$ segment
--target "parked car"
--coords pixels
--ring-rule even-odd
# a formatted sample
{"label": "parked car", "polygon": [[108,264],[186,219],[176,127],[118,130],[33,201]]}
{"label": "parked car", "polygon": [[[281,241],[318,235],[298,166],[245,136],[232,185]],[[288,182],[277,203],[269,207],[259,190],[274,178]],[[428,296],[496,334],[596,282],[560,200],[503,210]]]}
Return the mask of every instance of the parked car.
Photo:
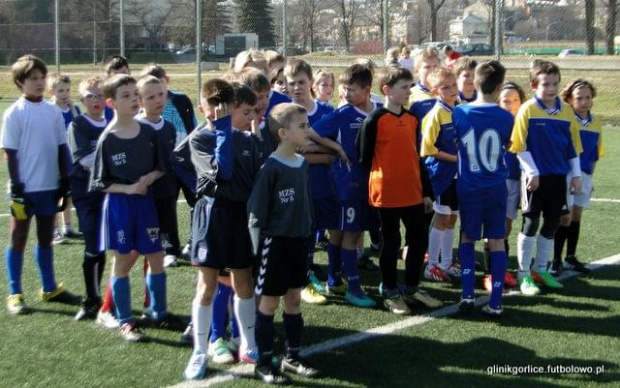
{"label": "parked car", "polygon": [[481,43],[471,43],[469,44],[465,44],[456,48],[456,51],[464,55],[470,56],[474,56],[495,55],[495,49],[491,46],[487,44]]}
{"label": "parked car", "polygon": [[582,56],[584,54],[578,50],[574,49],[563,49],[558,55],[558,57],[562,58],[578,56]]}

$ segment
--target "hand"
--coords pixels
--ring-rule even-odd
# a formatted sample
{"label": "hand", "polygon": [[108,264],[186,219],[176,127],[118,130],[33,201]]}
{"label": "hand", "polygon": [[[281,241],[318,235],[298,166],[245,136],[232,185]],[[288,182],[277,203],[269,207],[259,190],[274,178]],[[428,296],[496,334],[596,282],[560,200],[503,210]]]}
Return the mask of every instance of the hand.
{"label": "hand", "polygon": [[149,174],[147,174],[140,177],[138,182],[146,186],[147,187],[151,185],[154,181],[151,175]]}
{"label": "hand", "polygon": [[31,207],[29,201],[25,198],[24,193],[24,185],[20,183],[16,184],[11,184],[10,191],[10,196],[11,200],[10,204],[11,214],[18,220],[26,220],[30,217],[31,213]]}
{"label": "hand", "polygon": [[432,212],[433,210],[433,202],[430,197],[425,197],[423,198],[424,212],[427,213],[427,214]]}
{"label": "hand", "polygon": [[535,176],[531,177],[528,177],[526,180],[526,186],[527,190],[531,192],[537,190],[537,189],[539,186],[539,176]]}
{"label": "hand", "polygon": [[581,193],[582,186],[582,182],[581,177],[577,176],[578,177],[572,177],[570,185],[571,185],[572,190],[573,194],[577,194]]}
{"label": "hand", "polygon": [[342,147],[340,145],[338,149],[338,151],[337,149],[340,159],[341,166],[342,165],[351,165],[351,163],[348,158],[346,153]]}
{"label": "hand", "polygon": [[126,194],[131,195],[144,195],[147,193],[148,187],[142,182],[139,181],[131,185],[128,185],[126,189]]}

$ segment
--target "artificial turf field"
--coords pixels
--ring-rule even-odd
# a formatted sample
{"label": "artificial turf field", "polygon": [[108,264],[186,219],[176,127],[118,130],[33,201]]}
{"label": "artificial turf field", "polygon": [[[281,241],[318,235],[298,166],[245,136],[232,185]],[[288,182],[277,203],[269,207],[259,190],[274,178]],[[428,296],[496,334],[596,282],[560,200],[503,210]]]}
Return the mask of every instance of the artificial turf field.
{"label": "artificial turf field", "polygon": [[[620,325],[620,266],[616,265],[565,282],[565,289],[535,297],[511,296],[505,300],[505,316],[498,320],[490,320],[478,313],[463,317],[457,315],[425,320],[420,324],[364,341],[312,355],[310,359],[321,371],[320,377],[313,379],[294,379],[296,385],[308,387],[475,387],[486,386],[519,387],[620,387]],[[40,286],[32,256],[32,236],[25,257],[23,283],[26,302],[34,311],[28,316],[10,317],[0,308],[0,387],[155,387],[175,385],[182,381],[182,374],[191,350],[177,341],[180,333],[161,330],[147,330],[151,341],[144,344],[125,344],[116,331],[107,331],[87,322],[73,322],[77,307],[42,303],[36,298],[36,291]],[[594,202],[584,215],[578,254],[582,260],[590,262],[620,253],[620,235],[617,214],[620,208],[617,178],[620,174],[620,127],[606,126],[604,136],[606,155],[596,168],[594,197],[603,200]],[[351,307],[338,298],[330,298],[330,305],[319,307],[304,305],[304,346],[314,345],[389,324],[396,324],[412,318],[392,315],[380,307],[368,310]],[[83,246],[78,239],[55,248],[57,279],[74,291],[83,293],[81,266]],[[170,311],[188,318],[193,291],[195,270],[186,265],[168,271],[168,298]],[[432,284],[423,281],[423,286],[448,305],[457,303],[460,293],[459,284]],[[144,287],[139,270],[132,272],[133,306],[136,314],[140,313]],[[362,281],[367,292],[378,300],[379,273],[362,271]],[[543,367],[546,373],[488,373],[494,366]],[[7,206],[0,211],[0,245],[5,246],[8,240]],[[248,387],[263,386],[257,381],[241,378],[224,382],[218,386]],[[188,235],[187,205],[181,202],[179,208],[181,236]],[[592,368],[592,373],[549,373],[560,368]],[[0,88],[0,95],[5,102],[11,95],[3,74],[0,80],[8,95]],[[211,365],[210,375],[238,370]],[[322,250],[317,250],[316,261],[326,269],[326,256]],[[602,96],[594,111],[612,102],[612,96]],[[423,316],[430,311],[414,307],[413,316]],[[6,165],[0,166],[0,182],[6,179]],[[0,280],[0,295],[6,295],[6,283]],[[512,252],[509,268],[516,269],[516,259]],[[604,110],[606,116],[615,124],[614,115]],[[514,249],[516,232],[513,231],[511,245]],[[190,386],[207,386],[208,380]],[[0,276],[5,277],[3,265]]]}

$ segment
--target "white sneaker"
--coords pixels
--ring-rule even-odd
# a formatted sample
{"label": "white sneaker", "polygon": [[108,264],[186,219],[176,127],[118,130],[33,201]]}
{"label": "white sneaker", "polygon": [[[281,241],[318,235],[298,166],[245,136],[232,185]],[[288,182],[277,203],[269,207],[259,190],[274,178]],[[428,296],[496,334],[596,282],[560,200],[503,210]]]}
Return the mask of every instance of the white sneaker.
{"label": "white sneaker", "polygon": [[443,270],[446,274],[452,278],[460,278],[462,277],[462,273],[461,268],[454,264],[451,264],[447,269],[443,269]]}
{"label": "white sneaker", "polygon": [[116,329],[120,327],[119,322],[116,318],[111,312],[107,311],[102,311],[100,310],[97,315],[97,317],[95,321],[95,323],[107,329]]}
{"label": "white sneaker", "polygon": [[200,351],[194,351],[191,356],[187,366],[184,372],[184,376],[186,380],[195,380],[202,379],[206,376],[207,360],[205,353]]}
{"label": "white sneaker", "polygon": [[172,255],[165,255],[164,260],[164,266],[165,268],[172,267],[178,267],[177,258],[176,256]]}

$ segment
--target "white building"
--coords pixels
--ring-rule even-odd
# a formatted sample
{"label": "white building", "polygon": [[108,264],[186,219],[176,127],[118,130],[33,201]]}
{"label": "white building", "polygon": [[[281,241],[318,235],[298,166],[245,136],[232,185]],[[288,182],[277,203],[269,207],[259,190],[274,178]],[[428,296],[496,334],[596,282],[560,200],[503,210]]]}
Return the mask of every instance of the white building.
{"label": "white building", "polygon": [[489,34],[489,25],[488,20],[466,11],[465,15],[452,20],[449,24],[449,32],[450,40],[465,43],[484,43],[488,42]]}

